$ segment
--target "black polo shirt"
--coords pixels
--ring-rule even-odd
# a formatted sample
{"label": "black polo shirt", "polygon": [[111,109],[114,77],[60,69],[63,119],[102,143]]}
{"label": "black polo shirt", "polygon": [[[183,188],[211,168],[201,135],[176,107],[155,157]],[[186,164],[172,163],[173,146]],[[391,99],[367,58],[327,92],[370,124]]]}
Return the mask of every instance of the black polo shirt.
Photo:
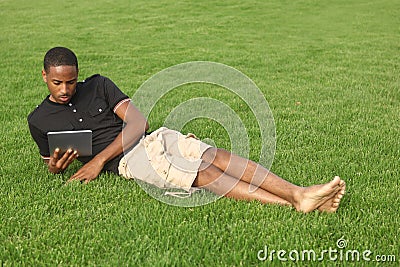
{"label": "black polo shirt", "polygon": [[[93,134],[92,139],[92,146],[93,155],[88,157],[78,157],[79,162],[86,163],[110,144],[122,130],[123,122],[114,112],[122,102],[129,101],[129,97],[124,94],[120,90],[110,79],[96,74],[85,80],[77,83],[76,92],[67,105],[59,104],[51,101],[48,96],[43,101],[28,117],[28,123],[31,134],[39,149],[39,152],[43,159],[50,159],[50,154],[47,137],[48,131],[81,130],[92,130]],[[104,165],[103,171],[111,171],[118,174],[118,164],[123,155],[123,153]]]}

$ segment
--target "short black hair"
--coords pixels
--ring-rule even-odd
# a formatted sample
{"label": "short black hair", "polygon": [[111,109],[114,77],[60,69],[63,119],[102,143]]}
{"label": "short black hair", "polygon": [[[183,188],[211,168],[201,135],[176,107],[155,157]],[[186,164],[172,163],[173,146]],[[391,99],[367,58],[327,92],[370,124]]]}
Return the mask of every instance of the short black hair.
{"label": "short black hair", "polygon": [[53,67],[66,65],[69,66],[76,66],[77,70],[78,68],[78,61],[76,56],[73,51],[67,48],[63,47],[54,47],[49,50],[46,54],[44,58],[44,70],[48,73],[52,65]]}

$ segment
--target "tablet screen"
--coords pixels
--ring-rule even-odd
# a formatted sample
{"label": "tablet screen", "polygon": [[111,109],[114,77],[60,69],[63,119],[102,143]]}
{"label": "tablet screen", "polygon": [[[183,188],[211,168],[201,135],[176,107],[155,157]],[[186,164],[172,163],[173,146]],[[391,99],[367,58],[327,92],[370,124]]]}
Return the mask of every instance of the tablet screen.
{"label": "tablet screen", "polygon": [[88,156],[92,155],[92,130],[80,130],[76,131],[66,131],[48,132],[48,136],[49,150],[51,155],[57,147],[60,149],[60,154],[64,153],[69,149],[77,150],[79,156]]}

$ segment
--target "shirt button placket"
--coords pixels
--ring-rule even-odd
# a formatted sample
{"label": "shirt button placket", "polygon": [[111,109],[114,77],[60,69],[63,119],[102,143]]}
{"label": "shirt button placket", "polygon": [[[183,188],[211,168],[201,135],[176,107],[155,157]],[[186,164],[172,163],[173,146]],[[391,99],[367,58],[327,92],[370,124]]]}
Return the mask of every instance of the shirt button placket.
{"label": "shirt button placket", "polygon": [[[67,104],[72,108],[72,112],[78,115],[77,113],[77,109],[75,107],[74,108],[72,103],[71,103]],[[81,117],[79,117],[77,118],[78,122],[82,123],[83,122],[83,118]]]}

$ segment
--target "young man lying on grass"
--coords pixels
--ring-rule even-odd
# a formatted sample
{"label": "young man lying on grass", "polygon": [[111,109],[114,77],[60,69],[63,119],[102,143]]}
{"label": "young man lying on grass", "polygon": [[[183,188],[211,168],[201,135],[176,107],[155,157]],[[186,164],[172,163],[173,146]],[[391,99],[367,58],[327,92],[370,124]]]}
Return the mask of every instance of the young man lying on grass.
{"label": "young man lying on grass", "polygon": [[[109,79],[96,74],[82,82],[78,82],[78,62],[74,53],[67,48],[56,47],[49,50],[44,57],[43,79],[47,86],[50,94],[28,117],[29,129],[50,172],[55,174],[64,171],[76,158],[84,164],[69,180],[89,182],[96,178],[102,171],[109,171],[128,178],[138,179],[162,187],[171,187],[189,190],[192,186],[207,189],[219,195],[242,200],[257,200],[263,203],[268,203],[292,206],[297,210],[305,213],[317,210],[324,212],[335,212],[345,192],[345,182],[337,176],[328,183],[306,187],[300,187],[286,181],[255,162],[235,155],[225,150],[209,146],[191,135],[184,135],[176,131],[163,127],[151,133],[146,133],[149,127],[145,118],[124,93]],[[47,133],[51,131],[74,130],[82,130],[88,129],[93,131],[92,144],[93,155],[88,157],[79,157],[77,151],[69,150],[61,156],[59,149],[49,151]],[[251,184],[257,185],[257,189],[250,192]]]}

